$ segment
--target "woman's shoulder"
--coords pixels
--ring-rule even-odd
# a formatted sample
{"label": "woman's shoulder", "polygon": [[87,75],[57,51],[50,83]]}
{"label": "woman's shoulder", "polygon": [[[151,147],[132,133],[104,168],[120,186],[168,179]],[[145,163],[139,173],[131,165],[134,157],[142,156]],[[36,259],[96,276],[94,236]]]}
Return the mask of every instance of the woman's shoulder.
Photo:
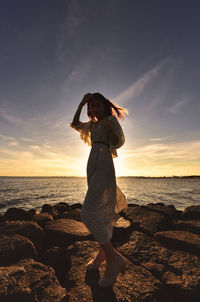
{"label": "woman's shoulder", "polygon": [[107,117],[113,124],[118,125],[119,123],[119,122],[118,118],[114,115],[111,115]]}
{"label": "woman's shoulder", "polygon": [[110,116],[106,117],[110,120],[114,121],[117,120],[116,116],[112,115],[108,115]]}

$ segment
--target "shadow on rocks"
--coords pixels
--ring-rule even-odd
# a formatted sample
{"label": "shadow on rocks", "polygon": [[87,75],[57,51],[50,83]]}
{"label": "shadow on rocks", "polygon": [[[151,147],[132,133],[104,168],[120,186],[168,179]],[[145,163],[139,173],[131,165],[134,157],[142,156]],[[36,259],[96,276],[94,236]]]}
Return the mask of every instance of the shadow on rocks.
{"label": "shadow on rocks", "polygon": [[102,288],[98,287],[98,281],[100,277],[99,270],[88,272],[90,271],[86,271],[85,278],[85,283],[90,287],[92,295],[93,301],[94,302],[104,301],[105,302],[116,302],[118,301],[114,292],[113,288],[111,287],[104,289],[100,289]]}

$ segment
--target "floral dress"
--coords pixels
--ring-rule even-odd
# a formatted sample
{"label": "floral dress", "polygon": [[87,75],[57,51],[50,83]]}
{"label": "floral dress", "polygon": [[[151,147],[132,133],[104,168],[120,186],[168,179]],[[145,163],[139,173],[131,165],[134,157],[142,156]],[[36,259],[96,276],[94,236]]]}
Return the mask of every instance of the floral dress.
{"label": "floral dress", "polygon": [[127,207],[126,198],[116,184],[115,169],[114,170],[113,158],[117,156],[117,152],[116,149],[122,146],[125,142],[125,138],[121,127],[116,117],[112,115],[105,117],[111,121],[113,129],[118,137],[118,141],[116,145],[111,144],[108,133],[101,123],[101,120],[97,123],[90,121],[84,123],[80,122],[76,125],[71,124],[71,127],[80,132],[81,139],[85,142],[92,146],[88,160],[87,167],[87,177],[88,189],[83,203],[82,212],[82,219],[89,230],[99,244],[103,244],[111,240],[112,235],[113,225],[115,224],[119,217],[118,213],[123,209]]}

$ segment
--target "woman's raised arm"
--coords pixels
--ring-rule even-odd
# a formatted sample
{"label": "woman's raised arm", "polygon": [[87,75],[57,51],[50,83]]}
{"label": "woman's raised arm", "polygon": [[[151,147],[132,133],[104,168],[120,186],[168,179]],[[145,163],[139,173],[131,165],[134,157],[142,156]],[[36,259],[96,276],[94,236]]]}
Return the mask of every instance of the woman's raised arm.
{"label": "woman's raised arm", "polygon": [[80,120],[78,119],[80,119],[80,115],[83,107],[93,95],[91,93],[87,93],[83,98],[79,105],[75,114],[73,120],[71,124],[73,126],[74,124],[74,126],[79,124]]}

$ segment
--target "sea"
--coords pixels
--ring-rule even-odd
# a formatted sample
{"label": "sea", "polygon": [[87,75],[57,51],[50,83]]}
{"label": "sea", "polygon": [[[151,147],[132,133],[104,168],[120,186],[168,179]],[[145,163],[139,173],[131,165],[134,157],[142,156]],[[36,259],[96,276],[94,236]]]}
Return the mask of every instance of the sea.
{"label": "sea", "polygon": [[[34,208],[40,211],[44,203],[52,205],[61,202],[65,202],[69,204],[79,203],[83,203],[85,195],[87,191],[87,181],[86,177],[0,177],[0,213],[2,214],[6,212],[8,208],[15,207],[21,208],[27,210]],[[156,203],[160,202],[166,205],[174,205],[177,209],[182,210],[188,206],[200,204],[200,177],[121,177],[117,177],[117,184],[127,198],[127,203],[132,204],[144,205],[150,203]]]}

